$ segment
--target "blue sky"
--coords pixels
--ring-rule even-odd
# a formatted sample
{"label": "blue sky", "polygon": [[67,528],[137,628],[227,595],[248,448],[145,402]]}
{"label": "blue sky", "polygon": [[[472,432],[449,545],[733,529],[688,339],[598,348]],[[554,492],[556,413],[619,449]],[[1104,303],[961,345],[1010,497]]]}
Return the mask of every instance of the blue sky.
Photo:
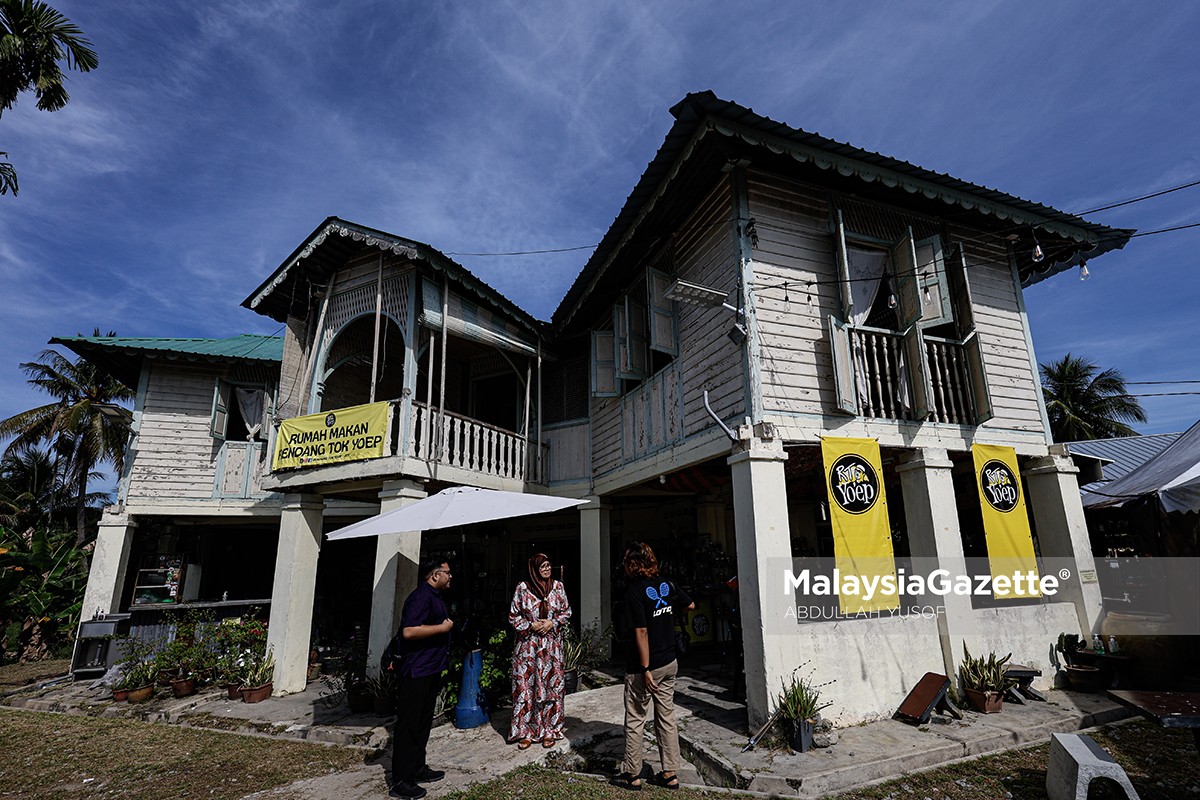
{"label": "blue sky", "polygon": [[[110,329],[129,336],[209,336],[277,332],[278,325],[238,305],[326,216],[334,215],[432,244],[447,254],[561,248],[596,244],[671,126],[668,108],[690,91],[709,90],[780,121],[1065,210],[1081,211],[1200,178],[1200,6],[1192,3],[973,2],[967,3],[466,2],[140,2],[52,2],[86,32],[100,55],[99,70],[70,78],[71,103],[59,113],[39,113],[28,95],[0,119],[0,145],[20,171],[21,195],[0,197],[0,418],[42,402],[17,369],[55,336]],[[1200,349],[1194,345],[1200,290],[1195,273],[1200,229],[1139,238],[1090,265],[1091,280],[1064,273],[1026,292],[1038,357],[1042,362],[1072,352],[1122,370],[1129,381],[1200,380]],[[538,318],[548,318],[588,256],[587,250],[534,257],[455,257]],[[1105,224],[1149,230],[1200,221],[1200,187],[1089,217]],[[1184,430],[1200,417],[1198,396],[1143,398],[1147,433]],[[1130,387],[1139,392],[1200,390],[1193,386]]]}

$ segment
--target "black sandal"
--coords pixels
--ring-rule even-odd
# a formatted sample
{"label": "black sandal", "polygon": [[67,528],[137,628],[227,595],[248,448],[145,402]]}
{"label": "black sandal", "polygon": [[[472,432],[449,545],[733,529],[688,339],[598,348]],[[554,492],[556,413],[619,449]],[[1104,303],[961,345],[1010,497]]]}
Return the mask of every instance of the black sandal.
{"label": "black sandal", "polygon": [[668,777],[665,772],[660,772],[656,777],[656,782],[660,787],[672,790],[680,790],[680,784],[677,773],[673,773]]}
{"label": "black sandal", "polygon": [[643,788],[641,778],[626,772],[622,772],[613,778],[612,785],[632,791],[639,791]]}

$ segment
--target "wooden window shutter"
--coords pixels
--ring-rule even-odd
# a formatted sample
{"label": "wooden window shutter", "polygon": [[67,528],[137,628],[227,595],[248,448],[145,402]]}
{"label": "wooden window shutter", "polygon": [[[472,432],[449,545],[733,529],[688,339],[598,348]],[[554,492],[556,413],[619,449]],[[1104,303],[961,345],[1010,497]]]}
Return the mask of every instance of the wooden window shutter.
{"label": "wooden window shutter", "polygon": [[969,375],[975,423],[981,424],[994,416],[982,343],[979,335],[975,330],[973,300],[965,257],[965,248],[960,242],[951,247],[947,272],[951,295],[960,332],[963,337],[963,349]]}
{"label": "wooden window shutter", "polygon": [[228,411],[232,396],[232,386],[226,381],[218,379],[214,390],[214,397],[210,425],[210,432],[212,437],[219,440],[225,440],[228,427]]}
{"label": "wooden window shutter", "polygon": [[915,267],[920,293],[922,323],[926,326],[942,324],[952,321],[951,300],[948,289],[945,264],[940,237],[936,235],[915,242]]}
{"label": "wooden window shutter", "polygon": [[977,425],[991,419],[994,415],[990,397],[986,367],[980,338],[977,332],[973,332],[964,341],[963,348],[970,378],[971,393],[974,403],[974,418]]}
{"label": "wooden window shutter", "polygon": [[912,392],[912,407],[917,420],[925,421],[933,411],[933,394],[930,373],[923,334],[919,325],[915,322],[905,330],[903,337],[903,349],[906,367]]}
{"label": "wooden window shutter", "polygon": [[595,397],[614,397],[619,395],[616,373],[616,365],[614,355],[614,333],[607,331],[592,331],[591,373],[591,394]]}
{"label": "wooden window shutter", "polygon": [[916,273],[917,260],[915,247],[910,227],[904,237],[890,247],[892,265],[894,272],[893,277],[898,305],[896,310],[899,329],[903,331],[916,326],[922,316],[922,298]]}
{"label": "wooden window shutter", "polygon": [[858,411],[853,360],[851,347],[849,326],[830,314],[829,322],[831,353],[835,387],[835,403],[837,410],[850,415],[857,415]]}
{"label": "wooden window shutter", "polygon": [[845,227],[841,210],[839,208],[837,215],[835,237],[835,246],[843,317],[851,320],[853,306],[851,286],[849,278],[849,259],[846,242]]}
{"label": "wooden window shutter", "polygon": [[678,323],[675,302],[664,297],[671,282],[670,276],[666,273],[649,267],[647,271],[647,293],[650,313],[649,344],[651,349],[674,356],[678,355],[677,338]]}
{"label": "wooden window shutter", "polygon": [[951,299],[953,303],[955,317],[961,337],[965,339],[975,328],[973,305],[963,245],[956,243],[949,248],[947,259],[947,274]]}

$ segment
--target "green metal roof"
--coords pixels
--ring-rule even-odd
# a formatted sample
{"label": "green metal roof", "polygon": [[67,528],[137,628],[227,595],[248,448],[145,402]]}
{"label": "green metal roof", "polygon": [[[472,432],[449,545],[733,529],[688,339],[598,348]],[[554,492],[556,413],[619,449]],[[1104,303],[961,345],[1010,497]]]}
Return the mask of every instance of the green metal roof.
{"label": "green metal roof", "polygon": [[50,340],[50,344],[60,344],[102,368],[127,385],[136,388],[143,358],[150,357],[185,361],[219,363],[240,362],[278,363],[282,361],[283,337],[254,334],[242,334],[226,338],[153,338],[90,336],[56,337]]}

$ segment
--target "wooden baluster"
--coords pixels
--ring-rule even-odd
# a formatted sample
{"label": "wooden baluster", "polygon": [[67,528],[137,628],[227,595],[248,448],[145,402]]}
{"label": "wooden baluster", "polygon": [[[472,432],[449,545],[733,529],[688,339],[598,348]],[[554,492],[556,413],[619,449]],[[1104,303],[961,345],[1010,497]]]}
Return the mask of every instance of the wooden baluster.
{"label": "wooden baluster", "polygon": [[969,388],[969,378],[967,374],[965,359],[961,346],[955,346],[953,350],[953,358],[957,379],[956,383],[960,400],[960,420],[962,424],[974,424],[974,417]]}
{"label": "wooden baluster", "polygon": [[494,441],[494,432],[491,428],[487,428],[485,434],[487,461],[484,471],[488,474],[494,474],[494,458],[495,454]]}
{"label": "wooden baluster", "polygon": [[943,353],[941,344],[936,342],[927,342],[927,349],[928,362],[931,372],[932,387],[934,392],[935,407],[934,420],[940,422],[947,422],[947,396],[945,390],[945,383],[946,379],[945,368],[942,357]]}
{"label": "wooden baluster", "polygon": [[502,439],[502,458],[500,468],[500,473],[501,477],[511,477],[512,443],[511,437],[504,433],[497,433]]}

